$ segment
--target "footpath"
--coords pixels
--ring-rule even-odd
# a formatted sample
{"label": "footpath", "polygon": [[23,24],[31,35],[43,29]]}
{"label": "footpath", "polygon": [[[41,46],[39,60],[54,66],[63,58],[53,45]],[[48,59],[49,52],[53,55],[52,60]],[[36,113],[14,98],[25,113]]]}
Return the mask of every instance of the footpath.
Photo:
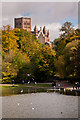
{"label": "footpath", "polygon": [[80,91],[80,87],[78,88],[77,86],[77,90],[75,86],[74,87],[73,89],[73,84],[72,84],[67,81],[60,81],[62,82],[58,81],[56,83],[56,87],[55,85],[54,89],[61,89],[62,88],[66,90],[71,90],[72,92],[72,90],[76,91]]}

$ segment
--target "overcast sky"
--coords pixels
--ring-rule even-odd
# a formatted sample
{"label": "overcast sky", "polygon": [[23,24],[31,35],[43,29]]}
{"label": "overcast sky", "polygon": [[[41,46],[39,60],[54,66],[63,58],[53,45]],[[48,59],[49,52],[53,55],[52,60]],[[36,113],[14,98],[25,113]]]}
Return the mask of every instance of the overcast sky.
{"label": "overcast sky", "polygon": [[78,23],[78,3],[76,2],[29,2],[31,3],[27,2],[3,2],[2,5],[2,19],[3,25],[7,25],[8,24],[12,26],[13,28],[14,26],[14,18],[16,17],[20,17],[25,16],[26,18],[26,16],[31,18],[32,29],[33,31],[34,26],[37,25],[39,30],[40,25],[42,28],[45,25],[48,30],[49,28],[50,34],[50,40],[52,41],[59,36],[60,33],[59,30],[64,22],[69,21],[67,22],[72,22],[73,25],[76,29],[76,27]]}

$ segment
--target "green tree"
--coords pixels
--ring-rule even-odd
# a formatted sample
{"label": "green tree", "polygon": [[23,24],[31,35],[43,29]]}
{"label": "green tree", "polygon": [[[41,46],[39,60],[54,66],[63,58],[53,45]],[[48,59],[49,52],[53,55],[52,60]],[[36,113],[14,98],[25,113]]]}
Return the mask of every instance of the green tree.
{"label": "green tree", "polygon": [[[56,57],[55,65],[57,73],[56,71],[56,75],[57,74],[62,78],[77,78],[79,77],[78,73],[79,75],[79,55],[80,57],[79,52],[79,47],[78,43],[80,39],[80,29],[76,29],[74,32],[74,29],[72,27],[72,23],[67,22],[65,23],[64,24],[60,30],[60,31],[64,32],[63,33],[59,38],[55,39],[54,44],[54,48],[56,52],[57,56]],[[74,54],[73,50],[76,50],[76,54]]]}
{"label": "green tree", "polygon": [[36,55],[35,53],[32,59],[32,61],[34,68],[34,75],[36,80],[40,82],[43,81],[45,81],[49,79],[49,77],[53,76],[55,73],[54,61],[55,57],[56,54],[54,50],[48,46],[44,46],[41,50],[42,51],[37,51]]}
{"label": "green tree", "polygon": [[18,39],[17,35],[16,37],[14,31],[12,29],[8,24],[7,26],[3,27],[2,34],[2,47],[3,53],[6,52],[6,53],[10,51],[11,50],[13,50],[15,52],[18,46],[17,42],[16,42]]}
{"label": "green tree", "polygon": [[78,79],[80,78],[80,40],[79,40],[77,45],[76,48],[73,49],[74,61],[74,76],[77,80]]}
{"label": "green tree", "polygon": [[67,44],[68,43],[76,39],[77,37],[74,30],[72,26],[72,23],[68,22],[65,22],[62,26],[60,30],[62,33],[59,38],[55,39],[54,42],[54,49],[56,50],[57,56],[58,57],[60,55],[62,55],[64,49]]}
{"label": "green tree", "polygon": [[16,68],[17,67],[13,66],[12,62],[13,64],[13,59],[15,55],[15,53],[16,53],[18,49],[17,50],[18,45],[16,41],[18,40],[17,36],[15,36],[15,34],[11,27],[8,25],[6,26],[4,26],[2,30],[2,69],[3,67],[2,71],[2,75],[3,81],[1,82],[5,82],[5,81],[9,83],[11,83],[11,79],[16,75]]}
{"label": "green tree", "polygon": [[78,61],[76,59],[79,57],[79,53],[77,58],[77,56],[78,55],[74,54],[73,50],[77,50],[78,42],[78,40],[74,40],[76,41],[69,42],[65,47],[63,51],[63,55],[59,56],[55,63],[56,71],[57,69],[57,74],[62,78],[72,78],[76,77],[76,74],[77,68],[75,72],[75,63]]}
{"label": "green tree", "polygon": [[39,50],[42,45],[38,42],[37,38],[30,32],[25,31],[27,30],[19,29],[14,29],[15,33],[15,34],[18,38],[18,41],[17,42],[19,46],[19,49],[23,50],[21,51],[24,52],[30,57],[34,54],[35,54],[36,51]]}
{"label": "green tree", "polygon": [[72,23],[70,22],[65,22],[62,26],[60,30],[60,31],[64,33],[61,34],[61,37],[63,37],[71,35],[71,33],[74,33],[74,28],[73,30]]}

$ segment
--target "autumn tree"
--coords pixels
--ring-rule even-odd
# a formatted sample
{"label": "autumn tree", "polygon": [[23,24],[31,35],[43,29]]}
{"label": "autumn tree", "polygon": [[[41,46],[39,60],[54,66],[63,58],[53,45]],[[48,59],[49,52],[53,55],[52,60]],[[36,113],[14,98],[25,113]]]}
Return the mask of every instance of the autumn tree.
{"label": "autumn tree", "polygon": [[35,67],[34,71],[34,75],[36,80],[40,82],[41,81],[45,81],[49,80],[51,76],[54,76],[55,72],[54,62],[56,53],[55,52],[53,49],[48,46],[44,46],[41,50],[36,52],[37,53],[33,55],[35,56],[33,56],[31,61],[32,61],[33,66],[35,66],[34,69]]}
{"label": "autumn tree", "polygon": [[80,69],[78,68],[80,68],[79,65],[80,65],[79,62],[80,55],[79,52],[79,40],[78,39],[76,41],[76,39],[71,42],[67,43],[62,52],[62,55],[59,55],[57,59],[56,60],[55,65],[57,72],[58,75],[62,78],[70,78],[68,79],[72,78],[74,79],[75,78],[79,78]]}
{"label": "autumn tree", "polygon": [[62,26],[60,30],[62,32],[61,37],[69,36],[71,33],[74,33],[74,28],[73,30],[72,23],[70,22],[65,22]]}
{"label": "autumn tree", "polygon": [[58,57],[60,55],[62,55],[63,50],[67,44],[68,43],[76,39],[75,31],[74,30],[72,26],[72,23],[68,22],[65,22],[62,26],[60,30],[61,34],[60,37],[54,40],[54,49],[56,50],[57,56]]}
{"label": "autumn tree", "polygon": [[76,47],[76,48],[73,49],[74,61],[74,76],[77,80],[78,79],[80,78],[80,40],[76,42],[78,42],[78,43]]}

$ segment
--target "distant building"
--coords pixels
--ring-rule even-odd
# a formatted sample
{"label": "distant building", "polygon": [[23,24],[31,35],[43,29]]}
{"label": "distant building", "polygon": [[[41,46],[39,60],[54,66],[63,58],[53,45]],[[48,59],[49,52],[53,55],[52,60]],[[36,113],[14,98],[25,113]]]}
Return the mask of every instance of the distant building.
{"label": "distant building", "polygon": [[15,28],[20,28],[24,29],[28,31],[31,31],[31,18],[26,18],[20,17],[22,18],[15,18],[15,21],[14,25],[15,23]]}
{"label": "distant building", "polygon": [[47,31],[45,26],[43,27],[43,31],[41,27],[40,28],[39,32],[36,25],[34,28],[34,31],[31,31],[31,18],[26,18],[20,17],[22,18],[15,18],[15,22],[14,25],[15,23],[15,28],[21,28],[27,30],[29,32],[33,33],[38,39],[41,44],[44,44],[49,45],[50,44],[49,39],[49,30]]}
{"label": "distant building", "polygon": [[38,39],[41,44],[46,44],[44,43],[49,42],[49,30],[47,31],[45,26],[43,27],[43,31],[41,27],[40,28],[39,32],[36,25],[34,28],[34,31],[31,32],[34,33],[34,34]]}

